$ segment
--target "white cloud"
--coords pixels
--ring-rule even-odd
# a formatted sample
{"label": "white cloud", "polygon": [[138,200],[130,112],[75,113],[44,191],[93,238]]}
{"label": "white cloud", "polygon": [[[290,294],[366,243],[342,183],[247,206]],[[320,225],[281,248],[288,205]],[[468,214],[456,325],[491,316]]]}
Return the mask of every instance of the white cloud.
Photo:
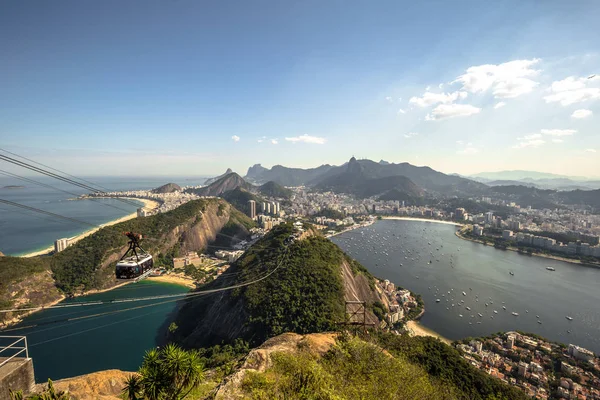
{"label": "white cloud", "polygon": [[406,111],[402,109],[398,109],[398,114],[405,114],[406,112]]}
{"label": "white cloud", "polygon": [[466,104],[440,104],[435,108],[427,115],[425,119],[429,121],[434,120],[439,120],[448,118],[461,117],[465,117],[473,115],[479,113],[481,110],[481,108]]}
{"label": "white cloud", "polygon": [[438,86],[439,89],[442,89],[444,84],[442,83],[441,82]]}
{"label": "white cloud", "polygon": [[418,136],[418,133],[416,132],[410,132],[406,134],[404,134],[405,139],[406,138],[411,138],[415,136]]}
{"label": "white cloud", "polygon": [[465,143],[461,140],[459,140],[455,142],[458,143],[456,144],[462,145]]}
{"label": "white cloud", "polygon": [[494,109],[498,109],[503,107],[507,104],[506,103],[501,101],[499,102],[494,105]]}
{"label": "white cloud", "polygon": [[473,147],[467,147],[463,149],[458,151],[457,154],[470,155],[478,153],[479,151],[477,148]]}
{"label": "white cloud", "polygon": [[597,152],[595,149],[589,148],[585,150],[586,152],[595,153]]}
{"label": "white cloud", "polygon": [[271,143],[275,145],[279,144],[278,143],[278,139],[271,139]]}
{"label": "white cloud", "polygon": [[526,135],[522,138],[518,138],[521,140],[521,139],[524,140],[541,139],[542,138],[542,134],[536,133],[538,134],[534,134]]}
{"label": "white cloud", "polygon": [[389,102],[393,102],[393,98],[391,96],[387,96],[386,98],[385,96],[385,100]]}
{"label": "white cloud", "polygon": [[543,129],[542,128],[541,133],[545,135],[556,136],[570,136],[576,133],[578,131],[571,129]]}
{"label": "white cloud", "polygon": [[596,80],[595,78],[589,78],[571,76],[562,80],[553,82],[549,90],[552,94],[545,96],[544,99],[547,103],[559,102],[563,106],[567,106],[573,104],[591,100],[595,100],[600,99],[600,88],[588,86]]}
{"label": "white cloud", "polygon": [[465,73],[451,83],[462,82],[462,89],[472,93],[478,93],[485,92],[491,89],[496,98],[513,98],[530,92],[539,84],[530,78],[537,76],[540,71],[531,68],[541,60],[539,59],[533,59],[529,60],[516,60],[496,65],[490,64],[469,67]]}
{"label": "white cloud", "polygon": [[551,140],[553,141],[551,142],[556,143],[561,143],[565,141],[562,139],[555,139],[557,138]]}
{"label": "white cloud", "polygon": [[236,135],[234,135],[230,138],[235,142],[239,142],[240,141],[240,137]]}
{"label": "white cloud", "polygon": [[265,139],[266,140],[267,137],[265,136],[263,136],[257,140],[258,143],[262,143]]}
{"label": "white cloud", "polygon": [[425,89],[425,91],[430,91],[431,90],[431,86],[427,86]]}
{"label": "white cloud", "polygon": [[319,144],[323,144],[327,141],[326,140],[325,138],[317,137],[304,134],[304,135],[293,137],[286,137],[285,140],[288,141],[295,143],[300,142],[304,143]]}
{"label": "white cloud", "polygon": [[451,93],[434,93],[427,91],[420,97],[412,97],[408,100],[410,104],[414,104],[420,107],[426,107],[434,105],[440,103],[444,104],[448,104],[452,103],[457,100],[466,98],[468,94],[464,91],[460,92],[459,91]]}
{"label": "white cloud", "polygon": [[572,118],[581,119],[589,117],[593,115],[593,113],[591,110],[585,109],[578,109],[573,112],[571,116]]}
{"label": "white cloud", "polygon": [[547,142],[541,139],[537,139],[525,140],[525,138],[518,138],[519,142],[515,145],[512,148],[519,149],[530,147],[537,147]]}

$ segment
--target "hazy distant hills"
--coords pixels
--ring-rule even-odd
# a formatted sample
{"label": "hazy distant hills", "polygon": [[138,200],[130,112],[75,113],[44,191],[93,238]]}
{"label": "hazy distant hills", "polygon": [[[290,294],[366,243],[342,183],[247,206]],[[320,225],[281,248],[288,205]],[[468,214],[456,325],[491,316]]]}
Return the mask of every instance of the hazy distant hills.
{"label": "hazy distant hills", "polygon": [[[266,169],[258,164],[249,169],[245,178],[257,184],[271,180],[285,186],[295,186],[302,185],[318,187],[333,187],[340,188],[345,186],[357,193],[356,185],[349,182],[354,174],[364,180],[387,178],[401,176],[406,178],[419,187],[428,191],[444,194],[452,194],[457,193],[476,194],[484,193],[487,189],[486,185],[463,177],[447,175],[427,167],[419,167],[406,163],[395,164],[384,161],[376,162],[369,160],[357,160],[353,157],[349,162],[339,166],[323,165],[319,167],[310,169],[289,168],[278,165],[270,169]],[[394,184],[391,180],[388,182],[384,179],[374,186],[382,186],[383,191],[394,189]],[[352,170],[347,170],[352,162]],[[354,185],[351,189],[348,185]]]}
{"label": "hazy distant hills", "polygon": [[225,173],[216,177],[206,179],[206,180],[204,183],[205,186],[207,186],[224,177],[232,173],[233,172],[231,168],[228,168]]}
{"label": "hazy distant hills", "polygon": [[269,181],[273,181],[281,185],[290,187],[306,185],[318,178],[322,176],[333,167],[329,165],[323,165],[316,168],[305,169],[295,168],[290,168],[279,165],[276,165],[269,169],[263,167],[259,164],[255,164],[254,166],[250,167],[246,176],[245,177],[247,180],[256,184],[261,184]]}
{"label": "hazy distant hills", "polygon": [[226,192],[237,188],[241,188],[248,191],[252,191],[256,190],[254,186],[244,180],[241,176],[234,172],[230,173],[220,177],[207,186],[197,189],[191,189],[187,191],[193,193],[203,196],[219,196]]}
{"label": "hazy distant hills", "polygon": [[152,190],[152,193],[160,194],[167,193],[172,193],[177,191],[181,191],[182,189],[180,186],[174,183],[169,183]]}
{"label": "hazy distant hills", "polygon": [[600,189],[600,180],[597,179],[593,180],[588,178],[576,176],[567,176],[540,172],[516,170],[512,171],[484,172],[472,175],[466,177],[486,184],[490,186],[521,185],[546,189],[552,189],[564,191],[575,190],[581,190]]}
{"label": "hazy distant hills", "polygon": [[558,179],[581,180],[587,180],[587,178],[583,177],[561,175],[549,173],[523,170],[506,170],[508,171],[484,172],[475,174],[468,176],[471,178],[482,178],[490,180],[522,180],[529,179],[533,180],[546,179]]}
{"label": "hazy distant hills", "polygon": [[266,196],[277,198],[289,199],[292,195],[292,191],[273,181],[269,181],[259,187],[260,193]]}

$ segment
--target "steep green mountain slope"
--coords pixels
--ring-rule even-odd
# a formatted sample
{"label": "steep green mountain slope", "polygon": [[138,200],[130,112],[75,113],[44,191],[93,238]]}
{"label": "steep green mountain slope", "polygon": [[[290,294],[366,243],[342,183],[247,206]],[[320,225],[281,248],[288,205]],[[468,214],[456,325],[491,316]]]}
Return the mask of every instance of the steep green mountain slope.
{"label": "steep green mountain slope", "polygon": [[[204,296],[183,305],[175,321],[179,328],[172,338],[188,347],[205,346],[242,338],[256,345],[268,338],[285,332],[308,333],[335,329],[337,323],[344,320],[346,295],[350,292],[370,303],[381,300],[373,289],[372,278],[365,270],[350,262],[338,247],[319,235],[305,233],[305,238],[295,240],[288,244],[295,229],[289,224],[277,227],[253,246],[229,269],[225,275],[201,290],[225,287],[263,279],[259,282],[245,287]],[[369,311],[369,321],[376,321],[376,317]]]}

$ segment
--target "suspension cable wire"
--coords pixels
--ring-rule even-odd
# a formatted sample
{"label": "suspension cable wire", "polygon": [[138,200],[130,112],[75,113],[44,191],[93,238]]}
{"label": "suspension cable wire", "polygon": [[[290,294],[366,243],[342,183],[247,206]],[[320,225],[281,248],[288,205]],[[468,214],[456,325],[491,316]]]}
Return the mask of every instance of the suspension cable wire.
{"label": "suspension cable wire", "polygon": [[[66,326],[70,321],[75,323],[82,321],[125,312],[180,301],[192,301],[204,295],[232,289],[245,286],[256,283],[265,279],[279,269],[283,262],[281,259],[275,268],[264,276],[254,281],[223,288],[208,290],[200,292],[194,292],[186,296],[182,299],[171,299],[161,302],[118,310],[109,311],[95,314],[69,318],[60,320],[50,321],[40,324],[36,324],[23,327],[13,328],[0,331],[1,333],[33,328],[37,326],[51,325],[51,324],[63,322],[63,324],[29,333],[31,335],[55,329]],[[68,334],[40,342],[30,345],[32,347],[70,337],[117,324],[144,317],[161,311],[162,310],[158,310],[136,316],[123,320],[113,322],[88,329]],[[288,256],[288,249],[286,246],[282,258]]]}
{"label": "suspension cable wire", "polygon": [[[0,174],[18,179],[22,181],[34,184],[54,190],[58,191],[74,196],[79,197],[79,194],[72,192],[67,191],[54,186],[50,185],[28,178],[20,176],[19,175],[2,170],[0,170]],[[88,198],[88,200],[110,207],[123,211],[128,212],[130,211],[108,203],[102,202],[92,198]]]}
{"label": "suspension cable wire", "polygon": [[24,209],[42,214],[43,214],[64,220],[77,223],[88,226],[96,228],[100,228],[100,226],[92,223],[87,222],[77,219],[57,214],[51,212],[36,208],[13,202],[8,200],[0,199],[0,203],[5,204]]}
{"label": "suspension cable wire", "polygon": [[[134,298],[115,299],[103,301],[102,300],[87,302],[79,302],[68,304],[59,304],[47,307],[40,306],[36,307],[0,310],[1,313],[41,310],[67,308],[102,305],[105,304],[115,304],[136,302],[143,301],[190,297],[199,294],[209,294],[248,286],[259,282],[269,277],[281,267],[282,263],[280,261],[276,267],[265,275],[252,281],[238,284],[223,288],[210,289],[188,293],[163,295],[150,296]],[[287,246],[285,250],[287,253]]]}
{"label": "suspension cable wire", "polygon": [[[100,190],[88,185],[43,169],[11,157],[0,154],[0,160],[6,161],[13,164],[30,170],[62,181],[85,189],[98,194],[108,194],[104,191]],[[139,206],[132,201],[118,197],[114,197],[119,201],[132,205]]]}
{"label": "suspension cable wire", "polygon": [[111,189],[104,187],[98,184],[82,178],[74,176],[66,172],[57,169],[47,165],[15,153],[2,148],[0,148],[0,151],[7,153],[20,158],[41,166],[49,169],[56,172],[67,176],[75,180],[80,180],[78,181],[84,182],[94,187],[94,186],[108,192],[112,191]]}

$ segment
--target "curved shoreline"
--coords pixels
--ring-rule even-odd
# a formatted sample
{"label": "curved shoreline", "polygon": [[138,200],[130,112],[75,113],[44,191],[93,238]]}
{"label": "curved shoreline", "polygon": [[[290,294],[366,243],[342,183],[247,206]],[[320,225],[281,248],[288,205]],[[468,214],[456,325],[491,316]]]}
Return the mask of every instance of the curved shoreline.
{"label": "curved shoreline", "polygon": [[382,216],[382,220],[402,220],[411,221],[426,222],[444,224],[449,225],[460,226],[464,226],[464,225],[457,222],[451,221],[440,220],[423,218],[410,217],[394,216]]}
{"label": "curved shoreline", "polygon": [[[541,253],[520,253],[518,248],[512,247],[508,247],[500,250],[506,250],[516,252],[524,255],[538,257],[575,264],[589,267],[600,268],[600,264],[594,264],[583,262],[580,260],[563,257],[556,255],[547,254]],[[494,248],[493,244],[487,244],[480,240],[475,239],[466,237],[461,234],[461,231],[456,231],[455,235],[461,239],[475,243],[477,243]]]}
{"label": "curved shoreline", "polygon": [[430,329],[425,327],[419,322],[415,320],[411,320],[406,322],[405,326],[410,336],[418,336],[433,337],[449,345],[454,341],[446,338],[434,331]]}
{"label": "curved shoreline", "polygon": [[[99,229],[113,225],[133,219],[137,217],[137,211],[120,218],[101,224],[99,228],[93,228],[71,238],[69,238],[69,243],[75,243],[84,238],[98,231]],[[24,258],[47,255],[54,250],[54,245],[48,247],[41,250],[38,250],[21,255],[17,257],[26,257]],[[142,208],[148,208],[151,210],[158,208],[160,204],[154,200],[138,198],[132,198],[122,197],[127,199],[140,201],[144,204]]]}

